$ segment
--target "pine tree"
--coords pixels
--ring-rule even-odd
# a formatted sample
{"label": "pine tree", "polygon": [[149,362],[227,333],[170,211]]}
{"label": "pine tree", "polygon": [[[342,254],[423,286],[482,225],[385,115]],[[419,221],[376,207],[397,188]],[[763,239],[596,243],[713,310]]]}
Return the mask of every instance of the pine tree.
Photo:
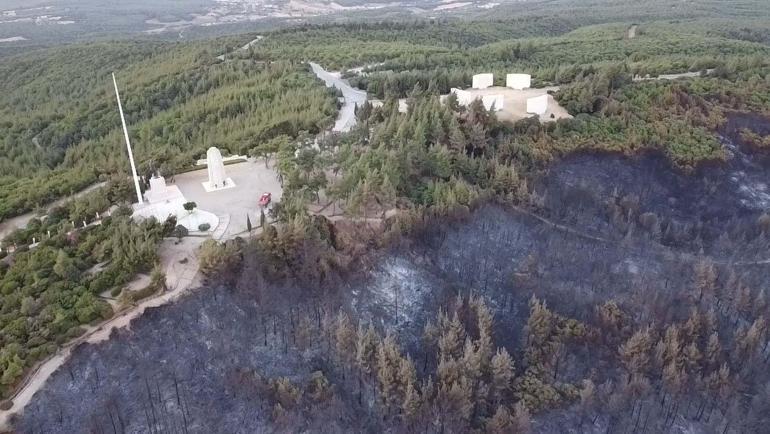
{"label": "pine tree", "polygon": [[495,401],[499,403],[504,399],[511,387],[514,374],[514,363],[511,357],[505,348],[499,348],[493,357],[491,362],[492,378],[492,384],[494,393]]}
{"label": "pine tree", "polygon": [[683,328],[683,332],[686,340],[692,342],[694,341],[697,342],[701,340],[703,329],[702,331],[703,322],[700,314],[696,308],[691,309],[691,314]]}
{"label": "pine tree", "polygon": [[531,416],[529,411],[525,405],[521,402],[518,402],[514,407],[514,412],[512,420],[513,432],[520,434],[525,434],[531,432]]}
{"label": "pine tree", "polygon": [[718,334],[715,330],[710,336],[706,347],[705,354],[705,360],[707,364],[710,368],[716,368],[719,364],[721,360],[721,356],[722,350]]}
{"label": "pine tree", "polygon": [[399,389],[400,393],[405,396],[407,387],[408,385],[416,383],[417,379],[416,376],[416,370],[413,362],[409,356],[405,357],[400,357],[398,364],[398,381]]}
{"label": "pine tree", "polygon": [[465,375],[474,382],[481,377],[481,363],[480,358],[470,338],[466,338],[463,354],[463,364]]}
{"label": "pine tree", "polygon": [[700,351],[695,343],[691,342],[688,346],[686,346],[683,352],[688,373],[696,377],[700,372],[701,368],[701,362],[703,357]]}
{"label": "pine tree", "polygon": [[439,339],[439,347],[441,358],[450,357],[459,357],[460,355],[465,336],[464,326],[463,328],[456,311],[452,320],[448,327],[445,327],[443,332]]}
{"label": "pine tree", "polygon": [[619,353],[622,361],[629,375],[638,373],[645,374],[648,370],[650,366],[650,353],[652,349],[652,338],[648,327],[633,334],[619,349]]}
{"label": "pine tree", "polygon": [[694,265],[695,283],[695,288],[697,292],[697,298],[700,300],[704,296],[710,297],[715,295],[716,284],[717,280],[717,273],[714,264],[706,260],[700,260]]}
{"label": "pine tree", "polygon": [[392,335],[387,335],[379,346],[377,353],[377,375],[381,400],[384,406],[389,412],[391,407],[398,401],[398,372],[400,363],[400,355],[395,340]]}
{"label": "pine tree", "polygon": [[480,365],[480,372],[485,375],[489,373],[489,368],[492,355],[492,335],[493,319],[492,314],[489,309],[483,301],[479,299],[475,303],[478,322],[479,338],[476,342],[477,352]]}
{"label": "pine tree", "polygon": [[511,433],[512,418],[509,412],[505,406],[499,405],[494,415],[486,422],[486,432],[492,434],[506,434]]}
{"label": "pine tree", "polygon": [[419,394],[415,388],[413,383],[407,383],[404,400],[402,406],[402,417],[405,423],[410,424],[415,421],[419,413],[421,405],[421,400]]}
{"label": "pine tree", "polygon": [[366,330],[361,326],[359,325],[357,332],[356,349],[356,362],[360,370],[366,375],[370,375],[374,372],[377,354],[377,346],[378,348],[377,336],[372,325],[370,323]]}
{"label": "pine tree", "polygon": [[356,333],[347,315],[340,311],[337,316],[335,323],[335,347],[338,359],[346,365],[352,364],[354,360],[356,347]]}
{"label": "pine tree", "polygon": [[77,279],[78,270],[74,263],[73,259],[69,257],[65,251],[60,249],[57,255],[56,261],[53,268],[54,273],[64,280],[73,282]]}
{"label": "pine tree", "polygon": [[460,151],[464,151],[466,147],[467,143],[467,139],[463,133],[461,128],[455,118],[450,122],[449,131],[449,141],[451,148]]}

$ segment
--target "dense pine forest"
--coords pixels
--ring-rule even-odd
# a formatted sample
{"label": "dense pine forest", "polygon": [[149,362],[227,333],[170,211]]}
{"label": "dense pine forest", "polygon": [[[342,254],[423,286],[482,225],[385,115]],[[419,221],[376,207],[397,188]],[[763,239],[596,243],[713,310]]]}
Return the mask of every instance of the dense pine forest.
{"label": "dense pine forest", "polygon": [[[22,248],[0,261],[0,382],[7,397],[28,369],[90,325],[113,315],[113,308],[97,295],[119,288],[140,271],[154,276],[145,296],[164,287],[155,249],[162,238],[173,234],[175,221],[133,223],[124,204],[132,192],[109,74],[116,71],[141,174],[184,172],[213,145],[232,155],[274,156],[284,191],[272,214],[278,221],[255,238],[203,243],[200,256],[208,287],[165,312],[187,322],[205,323],[173,309],[191,308],[206,318],[228,317],[220,308],[235,299],[253,333],[241,338],[290,366],[302,366],[294,373],[277,375],[234,356],[227,374],[228,399],[250,396],[258,402],[253,430],[316,431],[328,420],[336,431],[463,432],[595,432],[762,432],[768,412],[767,260],[770,208],[723,198],[723,185],[740,170],[764,176],[770,132],[770,17],[760,1],[700,1],[685,9],[662,0],[646,5],[598,0],[577,6],[565,0],[520,11],[503,4],[496,15],[476,18],[300,26],[267,33],[247,49],[239,49],[258,34],[186,43],[121,41],[72,45],[9,56],[0,67],[0,169],[0,220],[46,208],[46,204],[103,180],[106,185],[37,219],[5,240],[5,246],[45,239],[34,249]],[[536,118],[502,123],[478,101],[463,108],[454,97],[439,99],[453,87],[469,87],[472,74],[484,71],[502,81],[507,71],[529,72],[536,86],[559,86],[553,97],[574,117],[549,123]],[[402,259],[440,282],[417,314],[396,298],[396,313],[354,302],[358,280]],[[180,386],[172,369],[152,371],[176,390],[168,410],[162,389],[142,391],[143,429],[154,431],[198,419],[184,395],[207,395],[191,381]],[[356,126],[346,134],[326,134],[339,107],[336,93],[314,77],[307,61],[335,70],[383,104],[356,106]],[[92,431],[126,415],[118,404],[88,406]],[[41,430],[34,418],[66,433],[67,422],[47,414],[43,404],[19,425],[26,431]],[[307,210],[325,201],[345,210],[336,224]],[[72,230],[74,220],[87,224],[112,207],[111,216],[80,230]],[[85,367],[82,388],[100,390],[98,373],[94,385]],[[679,80],[655,80],[659,74],[693,73]],[[45,394],[60,410],[67,405]]]}

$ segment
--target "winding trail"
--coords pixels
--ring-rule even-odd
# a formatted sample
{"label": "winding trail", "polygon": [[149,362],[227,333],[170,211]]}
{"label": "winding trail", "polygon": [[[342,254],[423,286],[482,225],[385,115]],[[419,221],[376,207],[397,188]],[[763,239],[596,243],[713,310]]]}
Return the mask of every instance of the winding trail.
{"label": "winding trail", "polygon": [[258,35],[255,39],[249,42],[240,48],[229,53],[227,53],[217,56],[217,59],[222,61],[226,60],[226,56],[230,54],[232,54],[238,51],[245,51],[249,49],[249,48],[257,43],[265,37],[262,35]]}

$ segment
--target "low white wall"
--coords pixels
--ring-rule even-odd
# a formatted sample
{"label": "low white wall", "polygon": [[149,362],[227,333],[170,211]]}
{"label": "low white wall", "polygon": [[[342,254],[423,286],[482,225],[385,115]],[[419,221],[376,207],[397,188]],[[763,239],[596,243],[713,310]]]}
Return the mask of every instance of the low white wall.
{"label": "low white wall", "polygon": [[521,90],[531,87],[531,74],[526,74],[515,73],[511,74],[507,74],[506,79],[506,87]]}
{"label": "low white wall", "polygon": [[450,93],[454,93],[457,97],[458,104],[465,106],[469,105],[473,101],[473,97],[471,93],[462,89],[452,88]]}
{"label": "low white wall", "polygon": [[527,113],[529,113],[541,115],[545,114],[548,108],[548,95],[543,95],[527,99],[526,109]]}
{"label": "low white wall", "polygon": [[503,95],[496,94],[494,95],[488,95],[482,96],[482,102],[484,106],[488,111],[494,108],[494,111],[502,111],[504,102]]}
{"label": "low white wall", "polygon": [[473,89],[482,89],[490,87],[493,85],[493,78],[494,78],[492,73],[484,73],[480,74],[473,75],[472,84]]}

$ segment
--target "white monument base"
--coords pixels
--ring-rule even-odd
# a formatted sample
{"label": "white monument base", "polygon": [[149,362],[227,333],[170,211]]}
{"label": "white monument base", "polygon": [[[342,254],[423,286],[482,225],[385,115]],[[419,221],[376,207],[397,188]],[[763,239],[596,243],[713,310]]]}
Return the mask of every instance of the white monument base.
{"label": "white monument base", "polygon": [[210,181],[206,181],[202,182],[204,189],[207,193],[217,191],[228,189],[236,187],[235,183],[232,179],[228,177],[225,181],[224,185],[215,186],[211,185]]}

